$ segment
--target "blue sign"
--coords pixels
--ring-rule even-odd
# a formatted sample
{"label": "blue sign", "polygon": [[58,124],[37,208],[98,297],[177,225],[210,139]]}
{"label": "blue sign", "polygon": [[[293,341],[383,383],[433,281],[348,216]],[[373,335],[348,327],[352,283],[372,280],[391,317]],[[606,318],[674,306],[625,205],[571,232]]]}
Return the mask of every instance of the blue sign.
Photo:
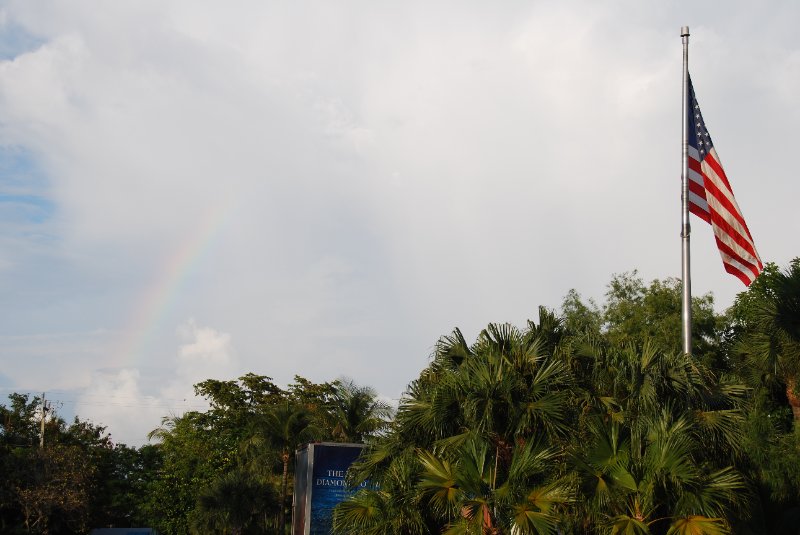
{"label": "blue sign", "polygon": [[345,479],[347,471],[352,463],[360,456],[362,448],[355,446],[327,446],[319,444],[314,446],[314,453],[311,508],[311,535],[329,535],[332,531],[332,518],[333,510],[338,504],[354,494],[357,490],[347,486]]}

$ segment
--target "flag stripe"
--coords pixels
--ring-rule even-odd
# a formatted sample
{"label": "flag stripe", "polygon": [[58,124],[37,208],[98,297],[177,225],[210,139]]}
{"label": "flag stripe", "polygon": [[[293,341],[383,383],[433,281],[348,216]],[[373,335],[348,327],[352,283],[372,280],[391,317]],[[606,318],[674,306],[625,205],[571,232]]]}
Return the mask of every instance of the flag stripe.
{"label": "flag stripe", "polygon": [[689,181],[688,185],[689,193],[689,210],[696,215],[711,225],[711,217],[705,191],[699,152],[693,146],[688,146],[689,157],[688,161],[689,173]]}
{"label": "flag stripe", "polygon": [[711,166],[722,182],[724,190],[730,193],[731,197],[733,196],[732,189],[722,167],[715,149],[712,147],[706,156],[703,160],[703,163]]}
{"label": "flag stripe", "polygon": [[702,219],[710,225],[711,223],[711,218],[710,213],[707,208],[705,209],[691,202],[691,193],[690,195],[690,202],[689,209],[691,213],[693,213]]}
{"label": "flag stripe", "polygon": [[[746,228],[746,224],[733,195],[729,185],[724,171],[715,158],[717,153],[712,149],[711,153],[707,156],[703,162],[703,176],[707,179],[711,179],[711,184],[705,183],[706,190],[713,195],[742,226]],[[746,235],[751,238],[747,230]]]}
{"label": "flag stripe", "polygon": [[752,276],[741,271],[737,269],[731,265],[723,261],[724,268],[726,272],[735,276],[743,283],[748,287],[757,276],[758,275]]}
{"label": "flag stripe", "polygon": [[706,191],[701,177],[701,181],[689,180],[689,191],[694,194],[697,198],[702,200],[705,204],[706,200]]}
{"label": "flag stripe", "polygon": [[707,165],[714,155],[713,149],[703,162],[703,167],[707,194],[706,199],[709,205],[713,227],[716,235],[720,231],[729,236],[731,240],[749,254],[754,260],[758,257],[751,237],[737,204],[730,191],[722,191],[719,187],[719,176],[715,171],[714,166]]}
{"label": "flag stripe", "polygon": [[717,204],[716,199],[708,199],[711,222],[716,234],[722,233],[729,237],[731,241],[743,251],[755,258],[757,254],[751,240],[741,231],[743,230],[734,216]]}
{"label": "flag stripe", "polygon": [[745,249],[738,243],[734,237],[724,231],[720,225],[719,225],[714,213],[712,211],[712,228],[715,227],[720,230],[715,229],[714,233],[717,239],[726,245],[730,252],[728,254],[735,256],[742,261],[752,265],[761,267],[760,259],[749,251]]}
{"label": "flag stripe", "polygon": [[753,281],[758,275],[759,271],[753,267],[749,267],[736,260],[737,259],[722,252],[722,248],[721,250],[724,268],[727,272],[736,276],[746,284],[750,284],[746,281]]}
{"label": "flag stripe", "polygon": [[742,236],[732,231],[727,222],[722,219],[716,211],[711,209],[711,222],[714,234],[730,247],[740,257],[755,265],[760,265],[760,261],[751,244],[746,241]]}
{"label": "flag stripe", "polygon": [[760,270],[760,267],[757,262],[751,262],[744,258],[735,251],[726,243],[718,237],[714,236],[724,262],[735,265],[743,272],[750,271],[756,276]]}

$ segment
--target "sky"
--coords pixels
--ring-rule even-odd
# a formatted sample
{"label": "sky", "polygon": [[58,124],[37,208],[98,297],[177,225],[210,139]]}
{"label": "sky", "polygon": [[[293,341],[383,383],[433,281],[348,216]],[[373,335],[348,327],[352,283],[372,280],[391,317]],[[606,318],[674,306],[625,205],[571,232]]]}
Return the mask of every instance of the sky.
{"label": "sky", "polygon": [[[191,385],[208,378],[229,380],[253,371],[286,386],[296,374],[320,382],[346,376],[395,400],[427,364],[436,339],[459,326],[470,341],[489,323],[536,321],[539,304],[557,309],[570,288],[601,302],[611,275],[637,269],[645,281],[680,276],[681,26],[690,25],[690,71],[704,117],[762,259],[783,266],[800,253],[795,148],[800,145],[800,3],[775,0],[768,9],[749,1],[708,2],[655,0],[482,2],[310,2],[166,0],[1,0],[0,5],[0,375],[0,401],[11,392],[45,393],[62,415],[79,417],[107,427],[114,440],[138,447],[164,417],[203,407]],[[693,291],[713,293],[718,311],[727,308],[744,285],[724,272],[709,226],[695,219],[692,234]]]}

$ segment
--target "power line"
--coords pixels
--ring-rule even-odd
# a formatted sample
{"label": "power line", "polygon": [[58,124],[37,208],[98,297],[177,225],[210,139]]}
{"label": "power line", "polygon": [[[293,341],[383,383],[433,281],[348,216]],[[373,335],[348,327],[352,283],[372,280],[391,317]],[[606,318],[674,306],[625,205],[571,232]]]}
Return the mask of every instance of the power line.
{"label": "power line", "polygon": [[[78,394],[65,393],[56,397],[52,397],[48,402],[48,411],[54,401],[62,405],[68,404],[71,405],[93,407],[109,406],[125,408],[144,408],[168,410],[205,410],[210,408],[210,404],[200,404],[187,402],[185,398],[161,398],[155,399],[151,402],[143,400],[137,404],[135,401],[143,399],[141,397],[127,396],[113,396],[114,401],[109,401],[108,396],[90,395],[85,396]],[[15,393],[37,395],[39,393],[31,390],[15,390]],[[64,394],[73,396],[75,398],[71,399],[63,397]],[[58,394],[60,391],[50,391],[51,394]],[[175,401],[179,403],[170,403]]]}
{"label": "power line", "polygon": [[[56,394],[60,396],[71,396],[81,398],[95,398],[106,399],[108,396],[104,394],[83,394],[75,391],[53,390],[47,390],[52,394]],[[9,387],[0,387],[0,391],[8,391],[13,393],[28,394],[36,394],[42,390],[35,389],[25,389]],[[159,397],[158,400],[171,401],[185,401],[192,397],[197,397],[192,394],[188,394],[187,397],[175,398]],[[152,396],[143,395],[139,396],[123,396],[115,394],[113,397],[117,399],[127,399],[136,400]]]}

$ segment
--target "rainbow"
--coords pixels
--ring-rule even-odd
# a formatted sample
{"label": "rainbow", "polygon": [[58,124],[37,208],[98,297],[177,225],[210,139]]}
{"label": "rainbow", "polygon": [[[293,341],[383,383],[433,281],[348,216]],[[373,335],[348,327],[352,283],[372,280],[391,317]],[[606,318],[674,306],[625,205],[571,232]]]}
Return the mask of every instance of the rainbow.
{"label": "rainbow", "polygon": [[130,366],[142,359],[153,336],[163,322],[179,296],[182,285],[191,275],[216,242],[234,209],[235,203],[230,200],[224,200],[206,210],[200,222],[178,247],[165,257],[154,278],[133,308],[130,318],[123,330],[122,342],[119,350],[115,353],[118,357],[118,362],[123,366]]}

